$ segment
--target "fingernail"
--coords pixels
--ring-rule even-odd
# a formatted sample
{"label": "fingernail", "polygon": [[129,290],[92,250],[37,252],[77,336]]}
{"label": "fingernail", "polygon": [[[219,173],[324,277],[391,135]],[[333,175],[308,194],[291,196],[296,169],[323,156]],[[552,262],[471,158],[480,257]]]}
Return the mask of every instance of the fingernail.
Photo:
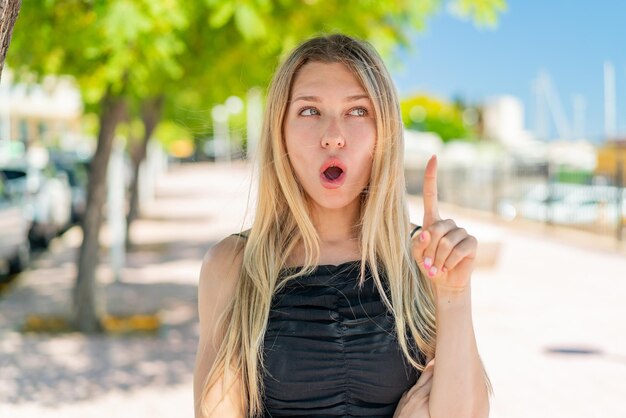
{"label": "fingernail", "polygon": [[431,267],[429,271],[429,275],[432,277],[433,276],[437,273],[437,269],[434,265],[433,267]]}
{"label": "fingernail", "polygon": [[426,257],[424,260],[424,264],[427,269],[431,267],[432,261],[433,260],[429,257]]}
{"label": "fingernail", "polygon": [[445,266],[443,267],[442,268],[441,272],[444,273],[444,274],[448,272],[448,270]]}
{"label": "fingernail", "polygon": [[425,236],[426,237],[424,232],[422,232],[421,234],[420,232],[419,239],[419,240],[423,242],[425,240]]}

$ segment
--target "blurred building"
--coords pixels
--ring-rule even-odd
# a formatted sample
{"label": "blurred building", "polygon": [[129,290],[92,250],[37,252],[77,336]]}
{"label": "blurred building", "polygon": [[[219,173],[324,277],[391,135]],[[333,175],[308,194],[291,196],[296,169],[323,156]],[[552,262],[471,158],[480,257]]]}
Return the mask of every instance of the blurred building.
{"label": "blurred building", "polygon": [[607,176],[615,179],[616,183],[620,181],[618,173],[621,173],[621,185],[626,186],[626,136],[625,138],[609,141],[608,141],[598,149],[596,174]]}
{"label": "blurred building", "polygon": [[37,143],[47,146],[62,146],[63,141],[81,137],[81,120],[83,113],[83,105],[79,90],[71,78],[46,76],[41,83],[34,83],[14,82],[13,75],[10,70],[5,68],[0,84],[0,141],[6,140],[21,142],[26,149],[32,144]]}
{"label": "blurred building", "polygon": [[482,112],[483,134],[485,138],[502,144],[515,146],[527,142],[532,139],[532,135],[524,129],[524,110],[522,102],[517,97],[505,95],[491,98],[484,103]]}
{"label": "blurred building", "polygon": [[486,101],[483,107],[483,134],[485,138],[503,145],[507,153],[522,161],[539,163],[544,162],[560,167],[568,167],[588,171],[596,170],[597,160],[597,149],[592,143],[584,139],[573,140],[564,138],[547,141],[538,140],[532,133],[524,129],[524,107],[520,100],[512,96],[499,96]]}

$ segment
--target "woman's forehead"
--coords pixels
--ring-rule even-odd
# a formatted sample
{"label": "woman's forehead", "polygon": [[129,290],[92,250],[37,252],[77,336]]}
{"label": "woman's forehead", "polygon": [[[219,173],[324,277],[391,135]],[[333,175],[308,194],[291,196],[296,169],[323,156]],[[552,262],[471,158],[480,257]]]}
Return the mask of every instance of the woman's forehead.
{"label": "woman's forehead", "polygon": [[370,97],[353,71],[344,64],[340,63],[331,63],[311,62],[302,66],[297,73],[293,81],[290,97],[296,100],[299,98],[320,99],[320,96],[331,94],[338,94],[350,100],[367,99]]}

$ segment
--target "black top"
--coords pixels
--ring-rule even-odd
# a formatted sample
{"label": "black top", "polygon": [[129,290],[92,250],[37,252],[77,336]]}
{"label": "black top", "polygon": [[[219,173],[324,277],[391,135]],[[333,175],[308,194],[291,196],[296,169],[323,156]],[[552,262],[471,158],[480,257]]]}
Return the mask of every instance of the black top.
{"label": "black top", "polygon": [[[360,259],[336,265],[318,265],[313,273],[290,281],[273,296],[264,342],[263,352],[265,367],[263,378],[265,386],[264,402],[265,412],[264,417],[392,417],[400,397],[415,384],[419,374],[405,359],[397,341],[393,318],[382,301],[367,265],[364,286],[359,288]],[[423,365],[424,355],[417,353]],[[283,273],[296,271],[292,269],[283,269]]]}

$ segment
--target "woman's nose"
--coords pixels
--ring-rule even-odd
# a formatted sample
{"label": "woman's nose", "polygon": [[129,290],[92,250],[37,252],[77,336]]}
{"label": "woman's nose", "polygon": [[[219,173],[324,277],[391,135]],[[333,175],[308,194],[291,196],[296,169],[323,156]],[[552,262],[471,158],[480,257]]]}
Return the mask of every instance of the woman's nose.
{"label": "woman's nose", "polygon": [[330,146],[335,146],[341,148],[343,147],[345,143],[344,139],[340,136],[336,137],[329,137],[327,136],[322,139],[322,146],[325,148],[332,147]]}
{"label": "woman's nose", "polygon": [[325,133],[322,138],[321,143],[323,148],[333,147],[337,147],[341,148],[345,145],[345,141],[339,129],[335,126],[333,127],[331,126]]}

